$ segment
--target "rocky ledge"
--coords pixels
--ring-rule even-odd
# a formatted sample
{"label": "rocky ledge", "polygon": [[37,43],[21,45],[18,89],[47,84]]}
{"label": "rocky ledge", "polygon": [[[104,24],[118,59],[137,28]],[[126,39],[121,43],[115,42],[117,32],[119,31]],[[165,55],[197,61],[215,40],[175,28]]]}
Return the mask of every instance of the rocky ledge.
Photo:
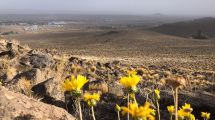
{"label": "rocky ledge", "polygon": [[4,87],[0,86],[0,94],[1,92],[0,99],[0,119],[3,120],[32,120],[30,119],[39,120],[75,120],[75,118],[64,110],[64,109],[51,105],[46,104],[35,99],[31,98],[28,97],[19,93],[15,93],[11,91],[10,91]]}

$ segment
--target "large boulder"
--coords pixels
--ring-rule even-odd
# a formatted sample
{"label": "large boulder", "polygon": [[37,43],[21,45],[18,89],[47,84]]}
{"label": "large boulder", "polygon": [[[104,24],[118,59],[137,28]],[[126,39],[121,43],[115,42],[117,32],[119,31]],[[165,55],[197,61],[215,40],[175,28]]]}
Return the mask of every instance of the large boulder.
{"label": "large boulder", "polygon": [[15,82],[14,83],[18,82],[18,80],[22,78],[26,78],[28,80],[32,81],[32,83],[37,84],[44,81],[44,78],[40,69],[33,68],[33,69],[26,71],[16,75],[13,79],[15,80],[11,82]]}
{"label": "large boulder", "polygon": [[3,39],[0,39],[0,52],[5,51],[7,43],[7,40]]}
{"label": "large boulder", "polygon": [[18,41],[14,40],[10,41],[4,39],[0,39],[0,57],[6,56],[10,58],[11,59],[12,59],[20,55],[21,54],[26,53],[31,49],[27,46],[21,46]]}
{"label": "large boulder", "polygon": [[52,61],[52,56],[48,54],[40,53],[36,53],[38,54],[32,54],[29,56],[30,64],[35,68],[40,68],[41,69],[42,68],[51,67],[54,63],[53,59]]}
{"label": "large boulder", "polygon": [[58,82],[57,84],[55,80],[54,79],[54,78],[52,78],[45,80],[45,81],[38,84],[32,87],[33,94],[43,99],[41,100],[46,103],[55,105],[60,107],[64,107],[66,106],[64,102],[63,103],[64,99],[64,93],[61,88]]}
{"label": "large boulder", "polygon": [[65,109],[60,108],[40,102],[39,101],[32,98],[29,98],[21,94],[12,92],[13,91],[7,91],[9,90],[1,86],[0,87],[0,112],[0,119],[5,120],[12,120],[10,119],[19,120],[75,120],[75,118],[64,110]]}

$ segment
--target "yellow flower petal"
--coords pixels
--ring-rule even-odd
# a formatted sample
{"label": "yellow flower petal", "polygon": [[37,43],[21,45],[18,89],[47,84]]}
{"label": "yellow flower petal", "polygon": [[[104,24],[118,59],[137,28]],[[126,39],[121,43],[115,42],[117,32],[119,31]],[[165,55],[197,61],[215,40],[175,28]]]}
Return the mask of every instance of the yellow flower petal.
{"label": "yellow flower petal", "polygon": [[160,91],[157,89],[155,89],[154,92],[157,99],[160,99]]}
{"label": "yellow flower petal", "polygon": [[121,107],[117,104],[116,103],[115,110],[118,111],[116,112],[121,111]]}
{"label": "yellow flower petal", "polygon": [[175,112],[175,108],[172,104],[171,106],[167,106],[167,109],[170,114],[173,114],[174,110]]}
{"label": "yellow flower petal", "polygon": [[98,101],[100,100],[100,94],[96,93],[91,94],[87,92],[87,93],[84,94],[84,101],[88,102],[93,100]]}
{"label": "yellow flower petal", "polygon": [[76,80],[77,84],[77,90],[79,90],[89,81],[86,79],[87,78],[81,75],[78,75],[77,78],[77,82]]}
{"label": "yellow flower petal", "polygon": [[124,77],[123,76],[120,80],[120,82],[125,88],[129,89],[133,89],[137,87],[136,86],[139,82],[141,78],[137,75],[136,76],[136,72],[135,74],[133,73],[129,73],[128,76]]}
{"label": "yellow flower petal", "polygon": [[138,104],[136,103],[131,103],[130,102],[129,107],[121,107],[122,111],[122,114],[125,115],[127,113],[129,113],[133,119],[142,119],[153,120],[155,119],[154,115],[155,117],[155,110],[151,109],[150,107],[150,103],[147,102],[143,105],[145,106],[138,106]]}
{"label": "yellow flower petal", "polygon": [[71,91],[69,92],[74,91],[80,91],[82,88],[88,81],[89,80],[85,79],[87,78],[81,75],[78,75],[76,79],[74,76],[72,76],[64,81],[62,84],[62,87],[64,91]]}
{"label": "yellow flower petal", "polygon": [[211,119],[210,118],[210,114],[212,113],[205,112],[201,112],[201,117],[207,120]]}

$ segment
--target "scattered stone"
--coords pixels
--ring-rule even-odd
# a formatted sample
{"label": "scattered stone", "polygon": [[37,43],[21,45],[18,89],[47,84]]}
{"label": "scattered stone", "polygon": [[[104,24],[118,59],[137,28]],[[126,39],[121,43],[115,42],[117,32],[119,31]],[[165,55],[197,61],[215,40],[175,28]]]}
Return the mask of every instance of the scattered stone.
{"label": "scattered stone", "polygon": [[98,81],[95,81],[88,83],[87,87],[88,85],[87,90],[94,92],[93,91],[97,92],[101,92],[103,94],[108,92],[108,86],[106,82],[102,80],[96,80]]}
{"label": "scattered stone", "polygon": [[30,64],[35,68],[41,68],[39,69],[43,68],[50,67],[54,64],[54,61],[53,61],[51,56],[48,54],[39,53],[37,54],[33,54],[29,56]]}
{"label": "scattered stone", "polygon": [[12,82],[16,83],[16,81],[17,81],[21,78],[27,78],[25,79],[30,80],[33,82],[31,83],[37,84],[45,80],[44,79],[44,78],[40,69],[34,68],[28,71],[22,72],[24,73],[17,74],[14,78],[15,81]]}
{"label": "scattered stone", "polygon": [[17,54],[13,51],[9,50],[10,51],[6,51],[0,52],[0,57],[6,56],[10,58],[11,59],[13,59],[16,55]]}
{"label": "scattered stone", "polygon": [[111,83],[108,87],[109,87],[108,90],[109,88],[109,93],[115,95],[113,96],[122,97],[124,94],[122,85],[117,82],[115,82]]}
{"label": "scattered stone", "polygon": [[101,66],[103,65],[99,62],[98,61],[96,66],[99,68],[103,67]]}
{"label": "scattered stone", "polygon": [[107,62],[109,63],[106,63],[103,65],[107,68],[111,69],[112,67],[111,63]]}
{"label": "scattered stone", "polygon": [[142,76],[144,73],[145,72],[141,69],[138,69],[136,72],[138,73],[136,74]]}
{"label": "scattered stone", "polygon": [[55,82],[54,78],[50,78],[38,84],[33,86],[31,90],[33,91],[33,94],[42,98],[45,100],[47,100],[51,98],[51,101],[46,101],[46,103],[51,103],[56,100],[64,100],[64,94],[61,88],[60,87],[60,83],[55,83]]}
{"label": "scattered stone", "polygon": [[69,58],[70,63],[71,62],[75,62],[74,63],[76,62],[77,63],[79,59],[76,57],[73,57]]}
{"label": "scattered stone", "polygon": [[120,61],[116,60],[115,60],[111,63],[114,65],[119,65],[120,63]]}

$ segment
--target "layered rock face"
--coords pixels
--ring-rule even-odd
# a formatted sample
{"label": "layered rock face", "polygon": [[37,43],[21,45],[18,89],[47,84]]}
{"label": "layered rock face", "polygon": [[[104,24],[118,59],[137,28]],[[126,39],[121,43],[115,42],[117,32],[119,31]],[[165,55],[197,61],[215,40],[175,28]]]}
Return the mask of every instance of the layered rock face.
{"label": "layered rock face", "polygon": [[[52,50],[33,50],[26,46],[21,45],[16,41],[0,40],[0,84],[5,87],[0,87],[0,108],[3,112],[0,113],[0,118],[6,119],[25,118],[46,120],[44,119],[59,120],[75,119],[70,114],[76,117],[77,113],[75,111],[74,103],[69,95],[63,92],[61,88],[61,84],[64,80],[72,75],[82,74],[88,78],[90,82],[84,87],[84,91],[97,91],[103,94],[100,102],[97,107],[95,107],[96,118],[100,120],[110,120],[117,119],[117,114],[114,110],[115,104],[125,105],[124,94],[122,86],[119,83],[119,79],[126,74],[128,70],[135,70],[142,79],[139,85],[140,91],[137,95],[137,99],[141,104],[144,102],[149,89],[159,88],[161,91],[161,110],[163,119],[168,119],[168,114],[166,108],[167,105],[173,104],[173,100],[170,92],[171,90],[166,86],[162,84],[162,79],[166,78],[170,75],[177,75],[184,76],[188,81],[188,85],[179,93],[180,104],[187,102],[191,103],[198,118],[201,111],[207,111],[213,113],[215,110],[215,105],[213,101],[215,98],[215,71],[188,71],[174,68],[167,66],[153,66],[155,65],[148,66],[123,64],[119,61],[112,61],[105,63],[98,61],[81,59],[69,55],[65,55]],[[85,120],[89,120],[89,110],[83,102],[84,116]],[[40,100],[40,102],[34,99]]]}
{"label": "layered rock face", "polygon": [[56,106],[46,104],[42,102],[39,102],[39,101],[32,98],[28,98],[28,97],[23,95],[19,93],[15,93],[11,91],[10,91],[4,87],[0,86],[0,94],[1,92],[0,99],[0,119],[3,120],[75,120],[75,118],[64,110],[64,109],[56,107]]}

